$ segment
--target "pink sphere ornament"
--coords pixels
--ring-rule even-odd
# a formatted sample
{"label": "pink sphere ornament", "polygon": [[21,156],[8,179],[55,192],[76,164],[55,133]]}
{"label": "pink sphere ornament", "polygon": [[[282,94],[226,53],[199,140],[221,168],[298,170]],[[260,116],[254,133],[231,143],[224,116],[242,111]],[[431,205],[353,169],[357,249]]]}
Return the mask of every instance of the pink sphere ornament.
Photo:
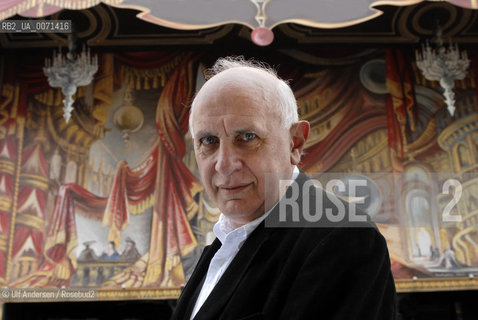
{"label": "pink sphere ornament", "polygon": [[476,9],[478,8],[478,4],[473,0],[448,0],[448,2],[461,7],[471,9]]}
{"label": "pink sphere ornament", "polygon": [[272,31],[268,28],[266,27],[258,27],[253,30],[251,34],[251,38],[254,43],[259,46],[266,46],[270,45],[273,41],[274,39],[274,35]]}

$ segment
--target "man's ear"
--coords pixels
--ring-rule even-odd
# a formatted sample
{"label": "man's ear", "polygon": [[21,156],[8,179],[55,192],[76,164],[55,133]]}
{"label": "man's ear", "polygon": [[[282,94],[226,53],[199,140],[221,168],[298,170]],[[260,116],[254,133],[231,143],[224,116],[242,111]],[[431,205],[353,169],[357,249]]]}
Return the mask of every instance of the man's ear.
{"label": "man's ear", "polygon": [[300,163],[301,157],[306,141],[308,137],[310,126],[309,121],[302,120],[293,124],[290,129],[291,141],[291,164],[296,165]]}

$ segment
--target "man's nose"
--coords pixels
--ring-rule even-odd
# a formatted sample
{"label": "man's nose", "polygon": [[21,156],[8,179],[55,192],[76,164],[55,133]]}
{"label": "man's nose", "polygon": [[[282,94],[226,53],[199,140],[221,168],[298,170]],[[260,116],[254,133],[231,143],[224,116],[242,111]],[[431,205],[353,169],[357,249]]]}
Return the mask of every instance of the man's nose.
{"label": "man's nose", "polygon": [[226,176],[230,175],[241,168],[242,164],[239,153],[234,146],[227,143],[221,143],[218,150],[216,162],[215,166],[215,170],[222,175]]}

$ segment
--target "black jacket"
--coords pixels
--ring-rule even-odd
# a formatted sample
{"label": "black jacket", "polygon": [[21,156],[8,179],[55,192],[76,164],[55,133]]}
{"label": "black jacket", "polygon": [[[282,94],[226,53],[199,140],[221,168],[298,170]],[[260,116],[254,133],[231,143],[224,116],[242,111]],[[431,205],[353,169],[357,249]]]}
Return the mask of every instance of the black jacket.
{"label": "black jacket", "polygon": [[[394,283],[390,268],[390,261],[385,240],[375,227],[368,222],[356,228],[351,226],[308,228],[267,228],[263,221],[245,242],[197,314],[194,319],[275,319],[372,320],[384,320],[395,319],[396,307],[396,296]],[[206,247],[192,275],[180,297],[172,319],[189,319],[212,258],[221,245],[217,238],[210,246]],[[296,181],[301,187],[308,178],[301,172]],[[310,196],[310,210],[315,209],[315,199]],[[278,215],[278,205],[269,215],[273,217]],[[324,208],[333,204],[325,200]]]}

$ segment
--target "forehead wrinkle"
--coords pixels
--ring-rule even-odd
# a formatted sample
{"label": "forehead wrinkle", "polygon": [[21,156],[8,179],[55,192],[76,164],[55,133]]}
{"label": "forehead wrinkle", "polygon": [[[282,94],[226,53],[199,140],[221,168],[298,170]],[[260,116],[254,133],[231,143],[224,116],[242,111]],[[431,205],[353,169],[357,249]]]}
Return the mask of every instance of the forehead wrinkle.
{"label": "forehead wrinkle", "polygon": [[226,119],[224,118],[222,118],[222,123],[224,132],[227,138],[229,136],[226,128]]}

